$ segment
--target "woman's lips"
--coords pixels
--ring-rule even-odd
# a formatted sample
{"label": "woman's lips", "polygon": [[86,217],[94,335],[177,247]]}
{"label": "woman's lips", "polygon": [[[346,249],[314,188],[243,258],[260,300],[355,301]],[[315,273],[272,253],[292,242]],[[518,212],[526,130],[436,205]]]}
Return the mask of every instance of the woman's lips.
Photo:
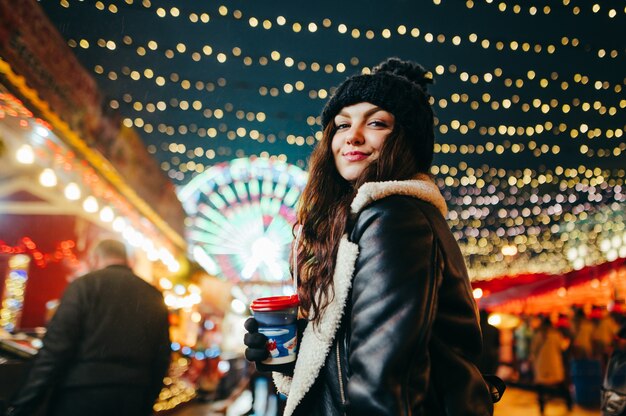
{"label": "woman's lips", "polygon": [[363,160],[370,156],[369,155],[369,154],[361,152],[348,152],[343,154],[343,157],[347,160],[351,162],[354,162]]}

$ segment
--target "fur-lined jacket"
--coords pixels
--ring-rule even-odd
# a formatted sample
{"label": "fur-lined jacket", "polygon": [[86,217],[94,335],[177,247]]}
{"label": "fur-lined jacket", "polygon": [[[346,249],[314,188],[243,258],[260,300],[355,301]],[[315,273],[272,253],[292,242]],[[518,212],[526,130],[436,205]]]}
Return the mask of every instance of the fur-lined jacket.
{"label": "fur-lined jacket", "polygon": [[340,242],[334,276],[334,295],[318,324],[309,324],[304,332],[293,377],[274,372],[274,380],[279,391],[288,396],[284,416],[303,415],[492,415],[493,406],[488,388],[475,364],[481,352],[481,335],[478,317],[462,254],[445,220],[446,204],[436,185],[425,175],[419,175],[416,180],[368,183],[360,187],[351,207],[354,225]]}

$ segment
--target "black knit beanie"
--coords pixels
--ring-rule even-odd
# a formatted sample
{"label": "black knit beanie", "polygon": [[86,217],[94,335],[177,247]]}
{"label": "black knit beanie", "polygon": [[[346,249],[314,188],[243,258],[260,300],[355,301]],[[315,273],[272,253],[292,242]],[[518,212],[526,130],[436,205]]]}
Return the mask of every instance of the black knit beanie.
{"label": "black knit beanie", "polygon": [[418,165],[422,168],[428,168],[432,162],[432,157],[434,142],[434,118],[427,91],[427,85],[432,84],[433,80],[422,66],[414,62],[401,60],[397,58],[389,58],[374,68],[371,74],[356,75],[349,78],[340,85],[324,107],[320,118],[324,129],[344,107],[362,102],[368,102],[378,106],[394,115],[396,120],[404,129],[406,136],[411,142]]}

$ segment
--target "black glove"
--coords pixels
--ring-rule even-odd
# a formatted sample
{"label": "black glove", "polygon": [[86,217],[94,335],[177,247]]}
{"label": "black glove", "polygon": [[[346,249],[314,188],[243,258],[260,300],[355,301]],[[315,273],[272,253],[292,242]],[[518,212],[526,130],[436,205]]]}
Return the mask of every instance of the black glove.
{"label": "black glove", "polygon": [[490,393],[493,403],[497,403],[502,397],[506,389],[506,385],[503,380],[498,377],[494,375],[488,374],[490,375],[483,374],[483,378],[489,388]]}
{"label": "black glove", "polygon": [[[245,329],[249,332],[244,335],[244,343],[247,347],[245,351],[245,358],[249,361],[254,362],[258,371],[263,372],[279,372],[288,375],[293,375],[293,370],[295,366],[295,360],[289,363],[276,365],[271,365],[263,364],[262,361],[266,360],[269,356],[269,352],[266,345],[268,340],[266,336],[258,332],[258,322],[253,317],[249,317],[244,324]],[[297,325],[298,351],[303,333],[308,321],[305,319],[297,319]]]}

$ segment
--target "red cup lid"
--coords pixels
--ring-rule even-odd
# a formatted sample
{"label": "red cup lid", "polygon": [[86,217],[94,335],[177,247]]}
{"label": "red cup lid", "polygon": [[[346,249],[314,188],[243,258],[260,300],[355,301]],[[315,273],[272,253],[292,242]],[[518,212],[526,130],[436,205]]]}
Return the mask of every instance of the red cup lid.
{"label": "red cup lid", "polygon": [[252,311],[259,312],[275,311],[294,307],[298,307],[299,303],[298,295],[293,295],[289,296],[275,296],[271,297],[259,298],[255,300],[251,303],[250,308]]}

